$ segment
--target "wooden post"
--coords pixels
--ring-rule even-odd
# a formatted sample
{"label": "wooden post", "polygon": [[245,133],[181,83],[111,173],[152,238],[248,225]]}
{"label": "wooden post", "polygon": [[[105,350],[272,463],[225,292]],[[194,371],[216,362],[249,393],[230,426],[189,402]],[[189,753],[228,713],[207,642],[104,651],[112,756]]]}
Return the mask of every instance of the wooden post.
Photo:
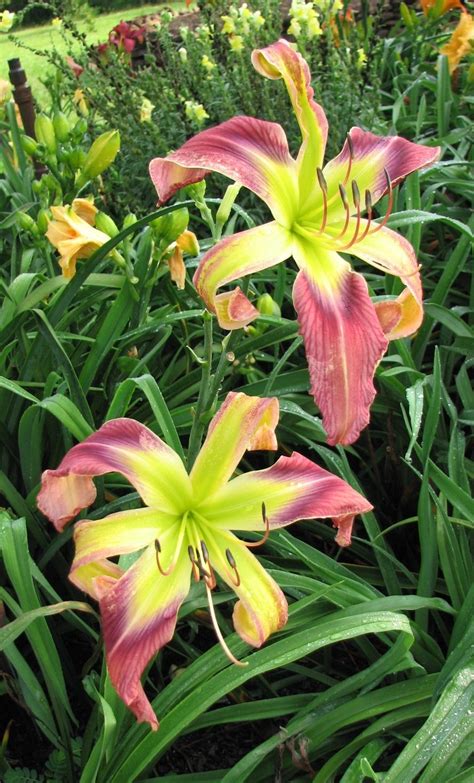
{"label": "wooden post", "polygon": [[[36,139],[34,126],[35,122],[35,107],[31,89],[27,81],[26,75],[23,69],[19,58],[13,58],[8,60],[9,72],[9,77],[13,87],[13,97],[19,109],[20,114],[25,132],[34,139]],[[48,170],[43,164],[35,160],[34,165],[36,178],[39,179]]]}

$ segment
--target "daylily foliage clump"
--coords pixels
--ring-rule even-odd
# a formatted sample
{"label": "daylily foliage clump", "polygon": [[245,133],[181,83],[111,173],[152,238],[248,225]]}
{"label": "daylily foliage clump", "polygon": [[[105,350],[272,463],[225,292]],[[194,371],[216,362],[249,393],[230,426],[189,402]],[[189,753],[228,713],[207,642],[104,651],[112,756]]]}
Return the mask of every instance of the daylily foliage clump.
{"label": "daylily foliage clump", "polygon": [[[131,418],[111,420],[68,452],[57,469],[44,471],[38,506],[60,532],[68,521],[95,500],[96,491],[92,478],[110,472],[122,473],[136,489],[147,507],[112,514],[101,520],[77,522],[74,532],[76,552],[69,577],[74,584],[100,602],[108,671],[115,689],[140,721],[146,721],[156,730],[158,721],[140,683],[141,674],[156,652],[172,638],[179,608],[189,592],[191,578],[204,581],[214,627],[228,657],[236,663],[217,626],[211,595],[219,577],[239,598],[232,615],[236,632],[250,645],[257,647],[287,622],[287,604],[283,591],[248,550],[251,545],[240,540],[233,531],[261,531],[266,538],[272,529],[280,528],[300,519],[331,518],[338,530],[336,540],[341,546],[349,545],[354,515],[371,510],[371,504],[345,482],[296,452],[289,457],[280,457],[272,467],[232,477],[246,450],[275,450],[279,405],[277,399],[253,397],[231,392],[210,424],[206,440],[188,476],[180,457],[149,429]],[[127,571],[108,558],[136,552],[141,554]]]}
{"label": "daylily foliage clump", "polygon": [[[294,257],[300,270],[292,294],[306,348],[313,396],[321,411],[330,444],[354,442],[369,420],[369,409],[375,395],[373,374],[390,341],[413,334],[422,322],[422,289],[418,263],[411,243],[385,226],[391,209],[393,186],[411,172],[434,163],[440,148],[427,148],[398,137],[380,137],[356,127],[350,130],[341,153],[323,167],[328,125],[323,108],[315,102],[307,63],[285,40],[253,52],[252,63],[258,72],[269,79],[283,79],[301,131],[302,143],[296,159],[291,156],[284,130],[280,125],[241,115],[198,134],[169,156],[150,161],[150,173],[162,204],[182,187],[201,180],[209,171],[220,172],[250,189],[266,203],[275,219],[268,223],[223,239],[203,256],[193,281],[209,309],[215,312],[222,328],[231,330],[247,326],[259,313],[239,288],[218,294],[219,287]],[[398,297],[373,302],[362,274],[354,272],[342,254],[349,253],[376,268],[399,277],[406,287]],[[390,205],[381,223],[374,222],[374,205],[388,192]]]}

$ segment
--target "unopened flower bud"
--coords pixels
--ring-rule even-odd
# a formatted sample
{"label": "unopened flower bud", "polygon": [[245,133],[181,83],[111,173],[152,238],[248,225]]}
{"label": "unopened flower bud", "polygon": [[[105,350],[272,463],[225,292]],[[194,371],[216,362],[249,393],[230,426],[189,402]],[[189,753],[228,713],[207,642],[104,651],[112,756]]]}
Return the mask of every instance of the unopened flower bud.
{"label": "unopened flower bud", "polygon": [[66,142],[68,139],[71,131],[69,120],[63,112],[57,111],[54,115],[53,120],[53,124],[54,130],[57,140],[61,142]]}
{"label": "unopened flower bud", "polygon": [[45,234],[48,228],[49,218],[48,211],[45,209],[40,209],[37,216],[36,225],[40,234]]}
{"label": "unopened flower bud", "polygon": [[87,120],[83,117],[78,119],[73,128],[72,133],[76,138],[82,138],[87,130]]}
{"label": "unopened flower bud", "polygon": [[108,236],[113,237],[119,233],[119,229],[113,220],[110,216],[103,212],[98,212],[95,217],[95,227],[99,230],[107,234]]}
{"label": "unopened flower bud", "polygon": [[102,174],[113,162],[120,148],[120,137],[119,132],[115,130],[106,132],[97,138],[91,146],[86,156],[80,178],[80,184],[84,184],[88,181]]}
{"label": "unopened flower bud", "polygon": [[38,144],[36,140],[31,137],[27,135],[21,135],[21,144],[24,150],[27,155],[35,155],[38,149]]}
{"label": "unopened flower bud", "polygon": [[158,239],[162,241],[164,245],[169,245],[177,240],[177,239],[185,230],[189,221],[189,214],[187,208],[182,208],[169,213],[157,218],[150,224]]}
{"label": "unopened flower bud", "polygon": [[273,298],[267,292],[258,298],[257,303],[257,308],[261,315],[276,316],[280,316],[281,312],[280,308]]}
{"label": "unopened flower bud", "polygon": [[220,227],[224,226],[228,219],[233,205],[241,187],[239,183],[233,183],[227,187],[226,191],[216,214],[216,225]]}
{"label": "unopened flower bud", "polygon": [[39,233],[34,219],[30,215],[24,212],[19,211],[17,214],[17,222],[19,226],[22,230],[35,234]]}
{"label": "unopened flower bud", "polygon": [[125,229],[133,225],[137,222],[137,218],[135,214],[131,213],[128,213],[123,220],[122,229]]}
{"label": "unopened flower bud", "polygon": [[69,165],[73,171],[77,171],[83,166],[85,158],[85,151],[78,147],[67,153],[67,161]]}
{"label": "unopened flower bud", "polygon": [[50,153],[55,153],[57,146],[56,138],[53,123],[49,117],[44,114],[39,114],[35,120],[34,128],[36,137],[39,143],[43,144]]}

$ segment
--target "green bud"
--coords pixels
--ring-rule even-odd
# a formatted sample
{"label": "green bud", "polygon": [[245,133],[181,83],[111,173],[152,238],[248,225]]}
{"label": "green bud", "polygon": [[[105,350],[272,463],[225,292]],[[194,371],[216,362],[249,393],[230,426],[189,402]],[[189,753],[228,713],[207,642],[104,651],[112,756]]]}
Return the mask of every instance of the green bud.
{"label": "green bud", "polygon": [[82,184],[102,174],[113,162],[120,148],[120,136],[118,131],[108,131],[97,138],[91,146],[86,156],[78,184]]}
{"label": "green bud", "polygon": [[95,227],[99,230],[107,234],[108,236],[113,237],[119,233],[119,229],[111,217],[105,213],[99,211],[95,217]]}
{"label": "green bud", "polygon": [[281,312],[280,308],[273,298],[267,293],[265,293],[258,298],[257,303],[257,308],[262,315],[276,316],[280,316]]}
{"label": "green bud", "polygon": [[227,187],[226,191],[216,214],[216,225],[219,227],[223,227],[229,218],[230,213],[241,186],[239,183],[233,183]]}
{"label": "green bud", "polygon": [[87,121],[84,117],[80,117],[77,121],[72,130],[73,135],[78,138],[82,138],[87,131],[88,126]]}
{"label": "green bud", "polygon": [[123,220],[122,229],[125,229],[133,225],[137,222],[137,218],[135,214],[131,213],[128,213]]}
{"label": "green bud", "polygon": [[54,115],[53,120],[53,124],[55,133],[57,140],[61,142],[65,142],[68,140],[71,128],[69,121],[65,114],[57,110]]}
{"label": "green bud", "polygon": [[165,246],[169,245],[177,240],[180,235],[186,230],[189,220],[189,214],[187,208],[182,208],[159,217],[150,223],[150,225],[158,240],[162,241]]}
{"label": "green bud", "polygon": [[42,192],[43,188],[42,180],[33,180],[31,187],[32,187],[32,190],[35,195],[39,195]]}
{"label": "green bud", "polygon": [[20,228],[26,231],[37,234],[37,229],[36,224],[32,217],[28,214],[21,211],[17,213],[17,223]]}
{"label": "green bud", "polygon": [[204,179],[199,182],[188,186],[185,189],[186,194],[193,200],[196,202],[203,201],[206,189],[206,183]]}
{"label": "green bud", "polygon": [[44,114],[40,114],[36,117],[34,126],[36,138],[42,144],[43,144],[50,153],[55,153],[57,145],[55,133],[53,124],[50,118]]}
{"label": "green bud", "polygon": [[78,147],[67,153],[67,161],[69,165],[74,171],[78,171],[83,165],[85,160],[86,154],[81,148]]}
{"label": "green bud", "polygon": [[41,235],[45,234],[48,228],[49,219],[49,215],[47,209],[40,209],[37,218],[36,223],[38,230]]}
{"label": "green bud", "polygon": [[411,11],[405,3],[401,1],[400,7],[400,11],[401,17],[407,28],[411,28],[414,26],[414,22]]}
{"label": "green bud", "polygon": [[38,149],[38,144],[36,140],[31,137],[27,135],[21,135],[21,144],[24,150],[27,155],[35,155]]}

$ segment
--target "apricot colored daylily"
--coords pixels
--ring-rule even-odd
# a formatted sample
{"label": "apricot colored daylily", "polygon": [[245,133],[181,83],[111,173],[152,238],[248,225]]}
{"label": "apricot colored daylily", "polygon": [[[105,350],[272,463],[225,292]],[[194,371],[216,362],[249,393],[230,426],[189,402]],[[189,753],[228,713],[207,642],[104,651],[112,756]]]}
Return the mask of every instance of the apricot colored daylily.
{"label": "apricot colored daylily", "polygon": [[[412,246],[402,237],[384,226],[389,215],[379,224],[372,222],[373,206],[388,190],[391,203],[392,187],[413,170],[429,165],[437,158],[440,150],[421,146],[398,137],[380,137],[353,127],[340,154],[322,167],[328,127],[323,109],[314,101],[307,62],[283,40],[252,54],[252,63],[259,73],[271,79],[283,78],[301,130],[302,142],[296,161],[290,154],[282,126],[250,117],[237,117],[198,134],[165,158],[156,158],[150,162],[150,174],[162,203],[179,189],[203,178],[210,170],[222,173],[250,189],[266,202],[275,219],[266,224],[223,239],[203,256],[193,280],[208,308],[217,314],[220,325],[227,330],[246,326],[259,314],[240,289],[218,294],[220,286],[293,257],[300,270],[292,291],[307,355],[314,398],[320,408],[330,444],[354,442],[369,420],[369,409],[375,394],[373,374],[391,339],[411,335],[422,321],[422,291],[418,265]],[[399,276],[407,287],[398,298],[372,304],[364,277],[352,270],[339,252],[349,252],[378,269]],[[367,220],[361,217],[362,210],[367,209]]]}
{"label": "apricot colored daylily", "polygon": [[[96,492],[92,477],[118,471],[135,487],[147,507],[112,514],[101,520],[77,522],[74,532],[76,551],[70,574],[72,582],[100,602],[108,672],[119,695],[140,721],[147,721],[154,730],[159,724],[140,682],[141,674],[156,652],[172,638],[180,605],[189,592],[191,576],[204,582],[214,626],[226,654],[236,663],[217,626],[211,596],[217,575],[239,596],[232,615],[236,631],[248,644],[259,648],[271,633],[281,628],[287,620],[287,603],[283,592],[239,538],[232,531],[263,531],[265,539],[269,532],[301,519],[330,517],[338,529],[336,540],[341,546],[349,545],[354,515],[370,510],[372,505],[344,481],[295,452],[289,457],[280,457],[272,467],[231,478],[246,450],[276,450],[275,430],[280,412],[276,398],[251,397],[241,393],[230,393],[210,425],[207,437],[189,476],[179,456],[145,426],[131,419],[113,419],[68,452],[57,469],[44,471],[37,505],[59,530],[82,509],[94,502]],[[126,572],[108,558],[134,552],[141,554]]]}
{"label": "apricot colored daylily", "polygon": [[458,66],[462,58],[468,54],[473,50],[474,40],[474,18],[468,13],[464,13],[460,15],[459,21],[449,40],[440,50],[441,54],[447,55],[450,74],[454,72]]}
{"label": "apricot colored daylily", "polygon": [[53,219],[49,221],[46,236],[61,256],[59,262],[64,277],[69,279],[75,276],[76,270],[76,264],[78,259],[88,258],[94,251],[110,240],[110,236],[94,227],[95,217],[97,209],[88,199],[78,198],[73,201],[71,205],[50,207]]}

